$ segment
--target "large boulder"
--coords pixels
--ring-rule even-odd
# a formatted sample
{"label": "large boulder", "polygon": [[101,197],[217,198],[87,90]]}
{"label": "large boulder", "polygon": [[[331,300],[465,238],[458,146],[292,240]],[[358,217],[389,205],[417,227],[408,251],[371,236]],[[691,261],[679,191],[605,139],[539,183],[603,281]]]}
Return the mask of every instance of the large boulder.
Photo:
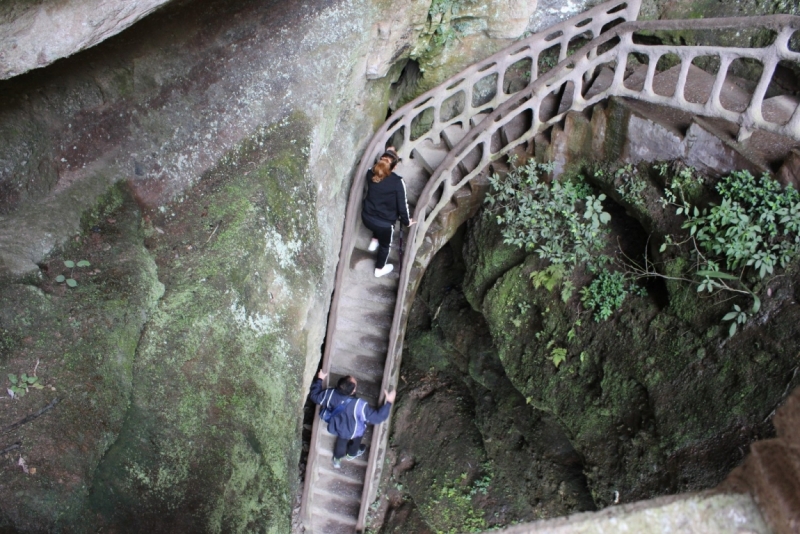
{"label": "large boulder", "polygon": [[105,0],[74,0],[70,1],[44,0],[37,2],[30,2],[11,0],[0,5],[0,79],[7,79],[37,68],[43,67],[59,59],[66,57],[93,46],[122,31],[170,0],[111,1]]}

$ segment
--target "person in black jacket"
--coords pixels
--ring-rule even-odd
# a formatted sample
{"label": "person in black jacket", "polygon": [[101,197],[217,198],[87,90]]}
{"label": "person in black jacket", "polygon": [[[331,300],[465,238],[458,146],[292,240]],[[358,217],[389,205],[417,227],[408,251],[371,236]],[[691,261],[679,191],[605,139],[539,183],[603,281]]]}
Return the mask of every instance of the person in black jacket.
{"label": "person in black jacket", "polygon": [[401,177],[392,171],[400,161],[394,147],[389,146],[379,160],[367,173],[368,190],[363,203],[362,214],[362,220],[365,226],[373,232],[373,237],[369,246],[370,252],[378,248],[378,253],[375,266],[375,277],[381,277],[392,271],[393,266],[387,262],[392,240],[395,221],[399,218],[404,225],[410,226],[416,223],[409,215],[405,183]]}
{"label": "person in black jacket", "polygon": [[337,437],[334,447],[333,456],[333,466],[337,469],[341,467],[341,459],[352,460],[362,455],[366,449],[366,445],[360,443],[366,428],[366,424],[379,424],[387,419],[396,395],[395,391],[390,393],[384,390],[385,401],[381,409],[375,409],[362,399],[357,398],[355,394],[357,383],[356,379],[351,376],[342,377],[338,382],[336,388],[323,389],[322,384],[328,373],[320,371],[310,387],[310,399],[324,409],[333,411],[340,405],[347,403],[345,408],[339,413],[333,416],[328,423],[328,431]]}

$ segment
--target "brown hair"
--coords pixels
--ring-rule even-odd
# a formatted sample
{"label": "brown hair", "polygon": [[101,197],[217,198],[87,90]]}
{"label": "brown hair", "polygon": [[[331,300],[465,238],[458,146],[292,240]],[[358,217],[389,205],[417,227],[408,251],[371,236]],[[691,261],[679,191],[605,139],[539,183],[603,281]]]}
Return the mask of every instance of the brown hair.
{"label": "brown hair", "polygon": [[373,175],[371,180],[375,183],[379,183],[390,174],[399,161],[397,153],[392,150],[386,150],[372,169]]}
{"label": "brown hair", "polygon": [[389,158],[382,158],[373,166],[372,171],[373,172],[372,181],[375,183],[379,183],[391,173],[391,164]]}

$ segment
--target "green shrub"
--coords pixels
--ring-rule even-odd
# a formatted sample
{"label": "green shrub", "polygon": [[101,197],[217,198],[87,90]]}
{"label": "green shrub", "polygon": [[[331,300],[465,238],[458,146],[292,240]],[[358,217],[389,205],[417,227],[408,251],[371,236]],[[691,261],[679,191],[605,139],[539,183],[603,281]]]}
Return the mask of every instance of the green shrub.
{"label": "green shrub", "polygon": [[580,290],[582,302],[585,308],[594,312],[593,316],[596,322],[608,319],[614,312],[621,307],[629,291],[625,276],[622,272],[601,269],[597,276],[591,283]]}
{"label": "green shrub", "polygon": [[553,164],[541,164],[532,161],[520,166],[512,166],[512,170],[503,177],[494,174],[490,178],[491,189],[486,198],[491,210],[497,213],[497,222],[501,225],[504,242],[536,253],[553,264],[564,264],[568,273],[579,263],[597,264],[599,259],[597,253],[604,245],[605,225],[612,217],[601,207],[606,195],[593,195],[591,189],[582,176],[561,180],[553,180],[549,185],[542,178],[553,171]]}
{"label": "green shrub", "polygon": [[694,238],[700,251],[709,255],[699,265],[699,269],[714,271],[719,271],[722,263],[728,271],[737,271],[751,266],[761,279],[774,272],[775,266],[785,267],[800,249],[800,194],[791,187],[785,189],[766,173],[757,179],[746,170],[734,172],[720,180],[715,189],[721,195],[721,202],[702,209],[692,205],[682,196],[680,188],[673,185],[665,196],[668,203],[678,206],[677,214],[687,216],[682,228],[689,229],[689,235]]}

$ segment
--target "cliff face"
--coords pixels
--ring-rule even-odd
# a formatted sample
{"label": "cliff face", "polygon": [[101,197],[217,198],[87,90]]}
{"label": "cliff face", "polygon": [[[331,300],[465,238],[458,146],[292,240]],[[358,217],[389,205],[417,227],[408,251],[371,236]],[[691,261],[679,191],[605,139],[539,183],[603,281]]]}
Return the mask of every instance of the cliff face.
{"label": "cliff face", "polygon": [[[429,4],[407,1],[233,2],[175,2],[123,32],[82,53],[0,83],[0,366],[4,389],[17,385],[14,396],[0,400],[0,425],[5,428],[57,400],[46,412],[1,437],[0,527],[26,531],[114,529],[120,531],[287,531],[299,476],[301,414],[305,391],[318,365],[351,171],[374,128],[384,120],[392,84],[410,56],[451,54],[435,74],[444,78],[472,60],[452,41],[426,52],[435,30]],[[502,16],[469,2],[477,26],[458,33],[480,58],[507,43],[507,33],[492,41],[480,17],[502,26]],[[10,32],[23,48],[22,29],[34,9],[65,22],[48,3],[4,5],[4,20],[23,24]],[[520,34],[535,4],[522,2],[513,13]],[[45,49],[65,37],[55,24],[40,42]],[[76,17],[91,4],[58,3]],[[45,387],[20,388],[22,373]]]}
{"label": "cliff face", "polygon": [[[4,2],[0,14],[0,62],[0,248],[0,376],[11,393],[0,401],[0,527],[26,531],[150,530],[157,531],[287,531],[299,472],[302,401],[318,363],[352,170],[373,130],[385,119],[387,111],[530,30],[538,30],[584,9],[585,2],[398,1],[362,0],[172,2],[119,34],[109,37],[163,2],[88,2]],[[534,464],[527,480],[548,479],[537,491],[541,507],[520,500],[505,518],[553,514],[592,507],[573,445],[545,411],[524,413],[510,438],[507,429],[530,393],[508,369],[542,356],[505,351],[502,362],[484,344],[505,308],[488,306],[482,325],[468,358],[482,387],[502,391],[499,420],[490,411],[480,414],[495,445],[509,439],[527,451],[540,440],[558,442],[556,457]],[[523,259],[488,246],[480,249],[489,262],[472,261],[474,270],[510,269]],[[672,16],[689,3],[648,3],[646,16]],[[471,460],[484,461],[480,447],[464,448]],[[477,443],[480,432],[471,430],[464,443]],[[527,432],[544,420],[544,434]],[[22,373],[32,381],[23,397]],[[462,413],[457,402],[442,413]],[[463,298],[453,310],[468,310]]]}

